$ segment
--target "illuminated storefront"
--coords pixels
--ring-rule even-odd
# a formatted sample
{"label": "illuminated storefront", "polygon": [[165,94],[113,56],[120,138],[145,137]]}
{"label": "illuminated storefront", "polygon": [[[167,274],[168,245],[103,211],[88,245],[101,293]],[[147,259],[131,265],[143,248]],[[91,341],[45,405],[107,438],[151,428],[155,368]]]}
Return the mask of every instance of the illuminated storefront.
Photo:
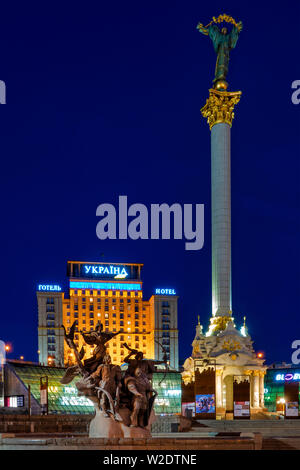
{"label": "illuminated storefront", "polygon": [[265,407],[271,412],[282,412],[282,414],[284,410],[285,398],[285,394],[284,389],[285,383],[300,383],[300,367],[293,366],[295,367],[276,367],[267,369],[267,372],[265,378],[265,384],[264,395]]}
{"label": "illuminated storefront", "polygon": [[74,352],[65,343],[63,325],[68,333],[72,324],[76,321],[75,342],[79,350],[85,345],[85,360],[92,355],[93,345],[86,346],[80,333],[94,330],[99,321],[103,324],[103,331],[112,333],[121,332],[106,344],[113,363],[121,365],[128,352],[122,344],[127,343],[129,347],[142,351],[148,359],[162,360],[165,353],[171,369],[178,370],[178,343],[177,310],[178,298],[174,289],[169,287],[157,288],[149,300],[144,300],[141,276],[142,264],[132,263],[105,263],[69,261],[67,265],[68,291],[64,292],[58,283],[48,284],[37,283],[39,354],[39,362],[44,365],[66,366],[75,362]]}
{"label": "illuminated storefront", "polygon": [[[65,368],[41,366],[31,363],[26,363],[19,361],[9,361],[5,367],[5,406],[11,408],[19,408],[20,412],[24,412],[28,410],[28,389],[30,385],[32,414],[42,414],[43,410],[41,404],[40,380],[42,376],[48,378],[48,414],[94,414],[94,405],[90,400],[83,396],[78,396],[75,384],[79,377],[74,379],[69,385],[62,385],[60,381],[65,372]],[[181,377],[180,373],[173,371],[169,371],[165,374],[164,370],[153,373],[153,387],[158,393],[155,403],[154,408],[156,414],[180,414],[181,410]]]}

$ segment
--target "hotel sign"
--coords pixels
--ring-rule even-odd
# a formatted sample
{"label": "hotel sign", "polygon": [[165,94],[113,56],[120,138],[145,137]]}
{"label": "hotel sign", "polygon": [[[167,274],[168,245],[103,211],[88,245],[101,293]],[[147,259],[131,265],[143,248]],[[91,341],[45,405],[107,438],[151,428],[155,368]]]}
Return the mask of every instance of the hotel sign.
{"label": "hotel sign", "polygon": [[83,266],[84,275],[89,275],[113,277],[115,279],[126,279],[129,275],[129,273],[124,266],[104,265],[83,265],[82,268]]}
{"label": "hotel sign", "polygon": [[155,291],[155,295],[176,295],[176,293],[175,289],[165,288],[156,288]]}
{"label": "hotel sign", "polygon": [[104,263],[74,262],[70,261],[72,262],[68,262],[67,273],[68,277],[71,278],[97,280],[107,280],[112,281],[114,280],[119,281],[136,280],[140,280],[140,267],[143,265],[135,264],[124,264]]}
{"label": "hotel sign", "polygon": [[53,285],[39,284],[38,287],[38,291],[53,291],[60,292],[62,290],[60,286],[58,285]]}

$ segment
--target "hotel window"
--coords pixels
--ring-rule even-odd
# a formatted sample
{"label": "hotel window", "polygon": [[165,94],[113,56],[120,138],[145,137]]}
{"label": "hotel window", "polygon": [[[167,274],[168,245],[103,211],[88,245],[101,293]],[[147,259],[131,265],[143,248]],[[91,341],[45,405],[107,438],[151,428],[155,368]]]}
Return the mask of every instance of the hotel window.
{"label": "hotel window", "polygon": [[47,318],[46,316],[47,320],[54,320],[55,319],[55,315],[53,314],[47,314]]}
{"label": "hotel window", "polygon": [[74,304],[74,310],[78,310],[78,304]]}
{"label": "hotel window", "polygon": [[122,312],[120,315],[120,319],[123,319],[124,318],[124,314]]}
{"label": "hotel window", "polygon": [[94,325],[94,321],[92,320],[90,320],[90,325]]}
{"label": "hotel window", "polygon": [[122,334],[120,337],[120,341],[124,341],[124,336]]}

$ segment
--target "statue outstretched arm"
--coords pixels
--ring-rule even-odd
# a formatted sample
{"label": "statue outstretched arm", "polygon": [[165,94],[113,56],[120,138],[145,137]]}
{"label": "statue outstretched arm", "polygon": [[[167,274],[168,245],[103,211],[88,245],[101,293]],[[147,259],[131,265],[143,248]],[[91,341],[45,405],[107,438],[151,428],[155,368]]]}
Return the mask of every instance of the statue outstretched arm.
{"label": "statue outstretched arm", "polygon": [[197,28],[199,31],[200,32],[205,35],[208,35],[209,33],[207,28],[203,26],[203,24],[202,23],[198,23]]}
{"label": "statue outstretched arm", "polygon": [[230,45],[231,49],[235,48],[239,35],[240,31],[241,31],[243,26],[241,20],[237,25],[236,27],[234,24],[231,32],[230,35]]}

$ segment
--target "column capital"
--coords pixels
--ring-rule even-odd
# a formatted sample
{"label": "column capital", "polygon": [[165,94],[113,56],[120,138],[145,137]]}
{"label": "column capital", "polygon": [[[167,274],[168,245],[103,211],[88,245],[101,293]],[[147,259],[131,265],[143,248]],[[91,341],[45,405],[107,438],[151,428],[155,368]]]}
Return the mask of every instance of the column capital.
{"label": "column capital", "polygon": [[214,125],[218,123],[226,123],[232,126],[232,121],[234,117],[234,106],[239,102],[242,93],[241,91],[233,92],[222,91],[218,91],[214,89],[209,89],[209,97],[206,102],[206,103],[201,109],[202,116],[207,119],[210,129],[211,130]]}
{"label": "column capital", "polygon": [[216,371],[216,376],[222,376],[223,372],[223,369],[216,369],[215,373]]}
{"label": "column capital", "polygon": [[250,376],[252,375],[253,371],[254,370],[244,370],[244,374]]}

